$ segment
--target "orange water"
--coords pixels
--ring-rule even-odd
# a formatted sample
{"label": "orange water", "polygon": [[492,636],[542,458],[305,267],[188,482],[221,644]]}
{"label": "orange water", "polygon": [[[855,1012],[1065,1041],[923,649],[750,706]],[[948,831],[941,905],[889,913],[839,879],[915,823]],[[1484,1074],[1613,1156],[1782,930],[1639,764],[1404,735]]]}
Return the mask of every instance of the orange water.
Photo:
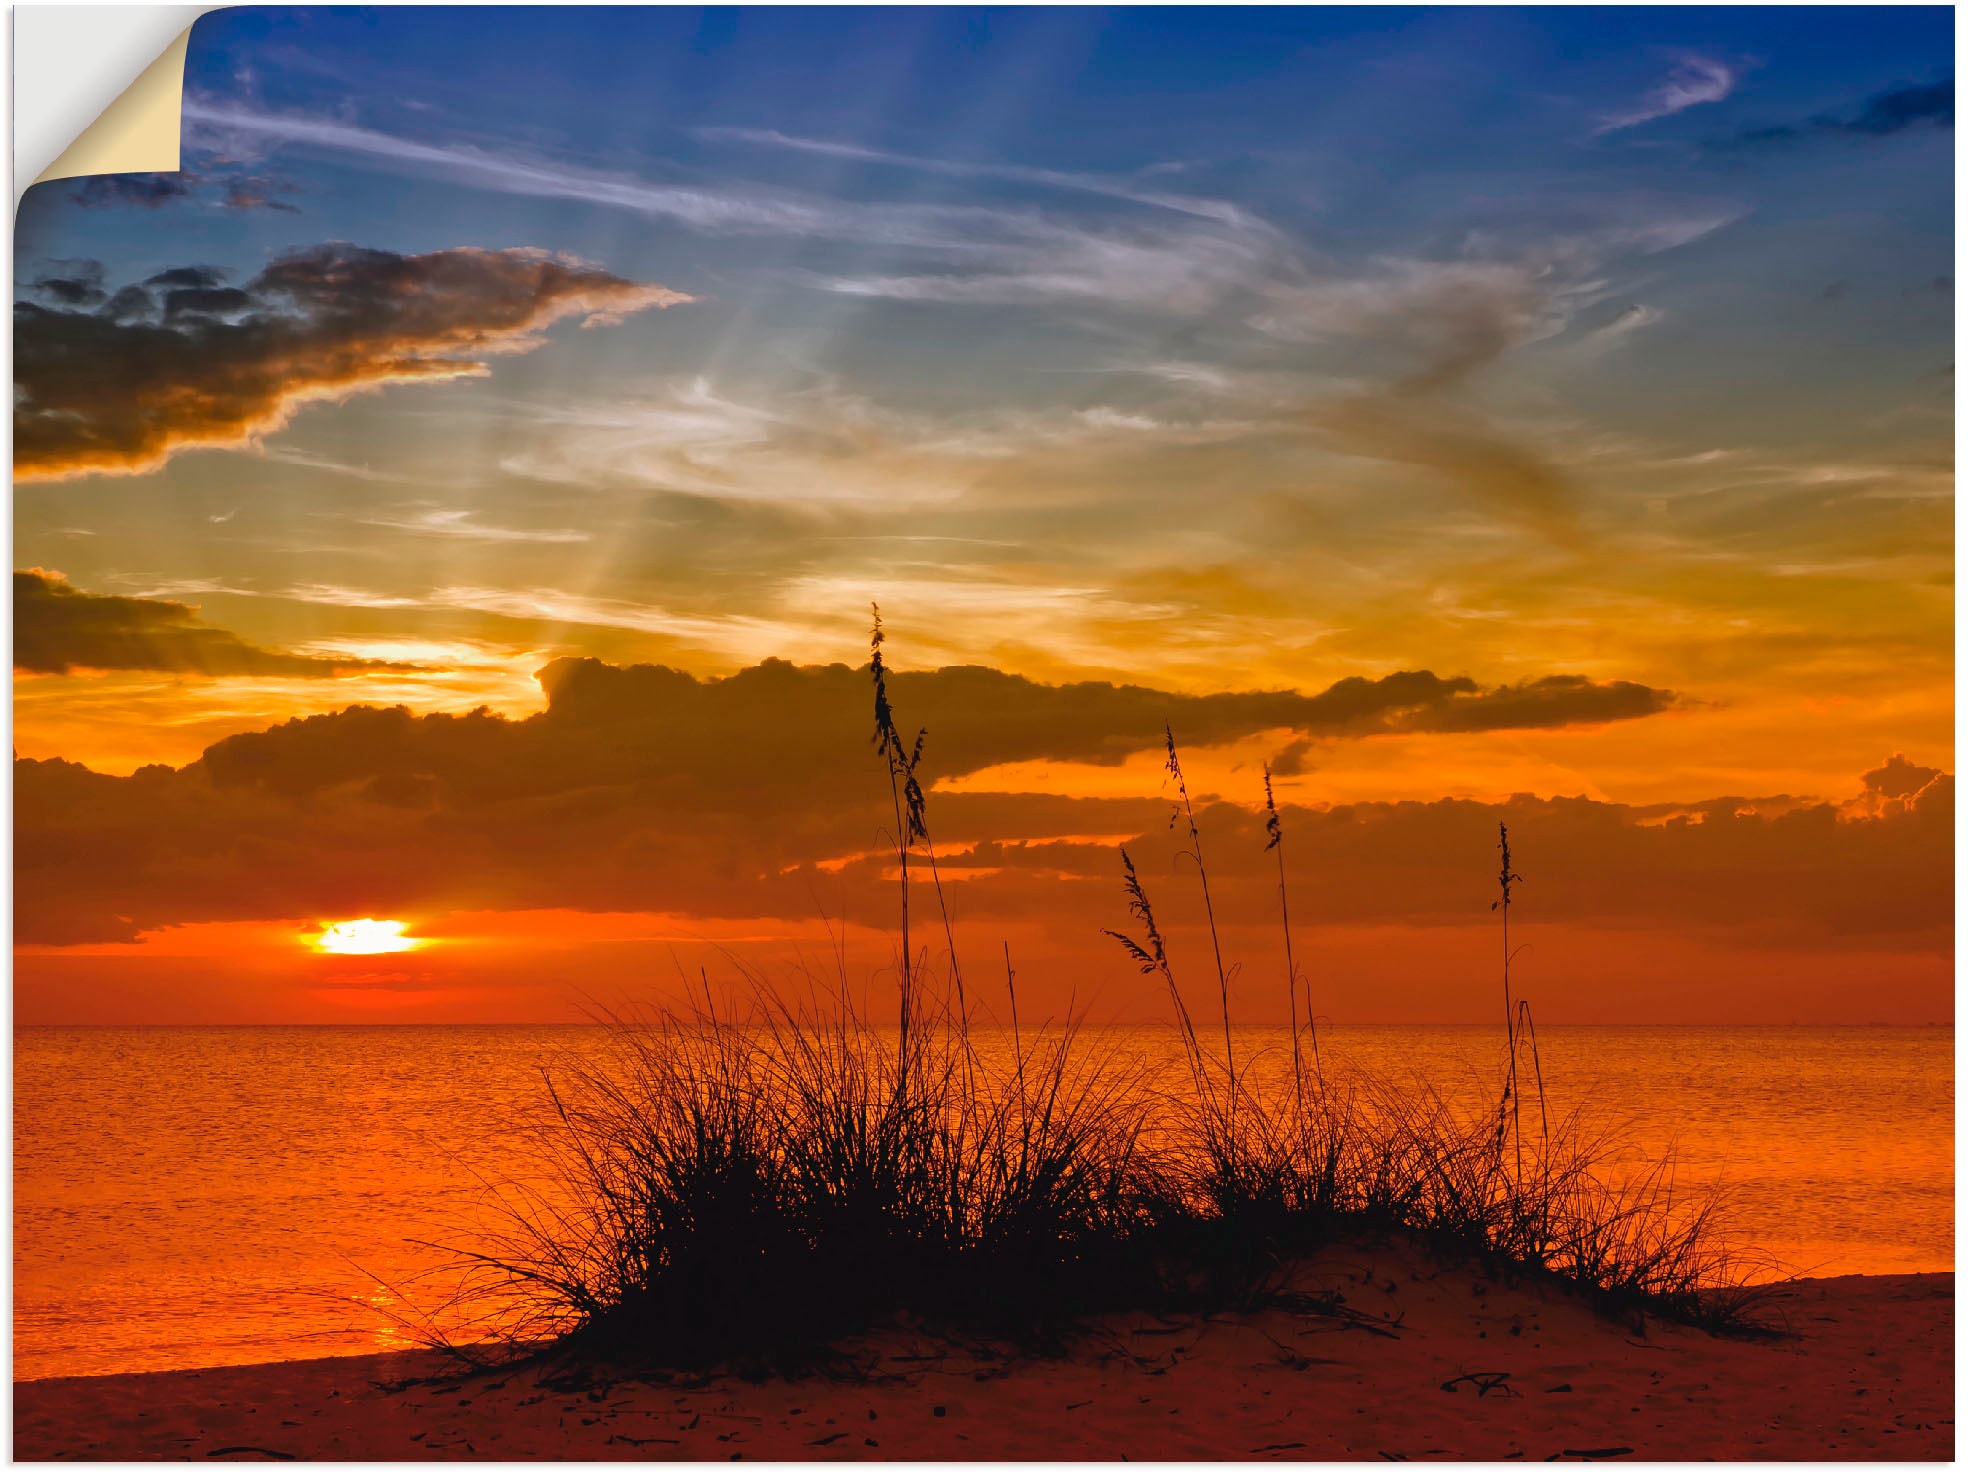
{"label": "orange water", "polygon": [[[431,1291],[416,1275],[443,1259],[406,1239],[461,1240],[482,1188],[510,1166],[501,1131],[544,1101],[540,1069],[594,1044],[590,1029],[517,1027],[15,1029],[15,1374],[18,1379],[276,1360],[405,1346],[387,1311]],[[1814,1273],[1952,1270],[1953,1029],[1551,1027],[1540,1034],[1546,1082],[1555,1104],[1627,1126],[1643,1149],[1677,1148],[1683,1177],[1727,1181],[1734,1189],[1738,1230],[1795,1269]],[[1415,1071],[1451,1083],[1491,1067],[1500,1046],[1492,1028],[1348,1026],[1325,1031],[1326,1058],[1388,1074]],[[1280,1057],[1282,1033],[1246,1027],[1238,1048]],[[1152,1054],[1172,1046],[1165,1029],[1133,1029],[1128,1046]]]}

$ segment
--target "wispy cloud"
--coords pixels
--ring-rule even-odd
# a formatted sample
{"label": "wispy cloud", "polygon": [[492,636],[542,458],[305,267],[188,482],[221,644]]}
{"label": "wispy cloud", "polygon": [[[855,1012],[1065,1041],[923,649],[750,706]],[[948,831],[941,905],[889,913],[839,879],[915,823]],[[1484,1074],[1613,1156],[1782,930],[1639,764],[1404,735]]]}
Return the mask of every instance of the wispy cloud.
{"label": "wispy cloud", "polygon": [[506,589],[461,585],[432,590],[423,606],[467,610],[549,625],[597,626],[654,634],[752,659],[780,654],[787,649],[801,647],[811,635],[805,627],[744,615],[698,615],[670,610],[653,604],[577,594],[553,588]]}
{"label": "wispy cloud", "polygon": [[1257,290],[1287,274],[1290,252],[1268,231],[1178,229],[1148,226],[1126,227],[1064,226],[1033,216],[1022,220],[1002,219],[1003,239],[975,239],[964,247],[966,257],[937,270],[814,277],[815,285],[843,295],[921,302],[1011,305],[1072,299],[1182,315],[1201,314],[1240,290]]}
{"label": "wispy cloud", "polygon": [[[708,235],[751,235],[856,244],[913,259],[906,270],[863,275],[811,276],[813,284],[845,294],[911,300],[1010,302],[1075,298],[1164,311],[1200,310],[1231,289],[1276,275],[1292,254],[1281,234],[1237,206],[1076,175],[1013,166],[949,164],[947,171],[998,176],[1104,195],[1182,217],[1186,223],[1061,218],[1027,205],[938,204],[834,198],[739,181],[708,185],[658,182],[534,155],[457,143],[424,143],[331,118],[266,112],[193,98],[185,104],[184,119],[210,144],[233,151],[285,144],[360,156],[390,167],[505,193],[573,200],[667,220]],[[920,168],[946,168],[935,161],[758,133],[781,146],[846,152]]]}
{"label": "wispy cloud", "polygon": [[[332,584],[307,583],[295,585],[276,594],[266,595],[291,598],[297,601],[364,609],[401,609],[419,606],[419,599]],[[227,589],[236,593],[248,590]]]}
{"label": "wispy cloud", "polygon": [[528,529],[489,525],[476,521],[471,510],[429,507],[396,515],[359,518],[361,524],[416,533],[478,541],[567,544],[591,542],[592,533],[574,529]]}
{"label": "wispy cloud", "polygon": [[1247,418],[1197,414],[1193,406],[1172,404],[1151,412],[1132,404],[1100,403],[1036,410],[1006,408],[953,415],[898,409],[823,380],[764,400],[699,377],[660,384],[629,398],[597,398],[534,409],[528,417],[540,430],[500,463],[505,473],[551,484],[651,488],[711,499],[837,507],[957,504],[972,490],[1018,463],[1032,468],[1065,461],[1086,468],[1102,454],[1227,441],[1253,428]]}
{"label": "wispy cloud", "polygon": [[1740,76],[1740,70],[1721,61],[1693,53],[1685,53],[1676,58],[1666,78],[1631,106],[1616,113],[1602,117],[1594,130],[1595,136],[1621,130],[1679,113],[1697,105],[1721,101],[1732,93]]}
{"label": "wispy cloud", "polygon": [[329,118],[273,113],[187,98],[182,115],[201,140],[220,146],[250,146],[253,142],[302,145],[437,174],[460,183],[520,195],[581,200],[671,218],[704,230],[760,229],[776,232],[818,231],[828,228],[825,210],[810,202],[757,190],[739,192],[653,183],[622,175],[572,167],[564,163],[461,144],[428,144]]}
{"label": "wispy cloud", "polygon": [[[1496,421],[1467,390],[1514,350],[1558,336],[1586,310],[1607,299],[1617,262],[1685,246],[1740,217],[1732,208],[1633,213],[1630,203],[1612,220],[1525,244],[1515,254],[1447,261],[1385,257],[1356,272],[1274,291],[1251,325],[1271,336],[1304,343],[1338,342],[1353,363],[1365,349],[1381,381],[1310,401],[1297,412],[1301,422],[1340,453],[1423,469],[1462,488],[1480,503],[1533,524],[1561,543],[1576,543],[1580,535],[1574,486],[1559,457],[1536,439]],[[1656,319],[1654,308],[1635,308],[1596,349]],[[1471,253],[1500,249],[1500,242],[1477,233],[1464,242]]]}
{"label": "wispy cloud", "polygon": [[355,464],[300,450],[262,445],[258,452],[263,459],[276,463],[341,475],[373,483],[398,484],[416,481],[417,477],[380,470],[368,464]]}
{"label": "wispy cloud", "polygon": [[1595,356],[1619,345],[1636,333],[1663,321],[1665,314],[1660,308],[1635,303],[1624,307],[1611,319],[1583,334],[1577,346],[1589,356]]}
{"label": "wispy cloud", "polygon": [[1244,227],[1265,228],[1262,222],[1232,202],[1145,188],[1127,179],[1008,163],[934,158],[835,141],[790,135],[776,130],[738,127],[705,127],[695,130],[698,137],[716,141],[730,141],[948,176],[995,179],[1118,199]]}

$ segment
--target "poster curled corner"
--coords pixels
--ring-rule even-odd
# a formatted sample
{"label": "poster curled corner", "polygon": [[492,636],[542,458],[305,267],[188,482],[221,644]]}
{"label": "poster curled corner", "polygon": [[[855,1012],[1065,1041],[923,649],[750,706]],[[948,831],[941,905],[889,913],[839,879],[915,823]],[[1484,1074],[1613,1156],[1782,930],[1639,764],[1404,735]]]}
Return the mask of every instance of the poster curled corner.
{"label": "poster curled corner", "polygon": [[189,26],[36,178],[35,183],[94,174],[176,172],[181,166],[181,133],[184,66],[190,35]]}
{"label": "poster curled corner", "polygon": [[29,11],[45,14],[53,7],[22,6],[15,12],[15,196],[32,184],[90,175],[177,172],[180,168],[185,65],[193,22],[212,7],[77,7],[105,20],[123,11],[132,23],[118,28],[120,45],[81,53],[68,35],[44,21],[24,26]]}

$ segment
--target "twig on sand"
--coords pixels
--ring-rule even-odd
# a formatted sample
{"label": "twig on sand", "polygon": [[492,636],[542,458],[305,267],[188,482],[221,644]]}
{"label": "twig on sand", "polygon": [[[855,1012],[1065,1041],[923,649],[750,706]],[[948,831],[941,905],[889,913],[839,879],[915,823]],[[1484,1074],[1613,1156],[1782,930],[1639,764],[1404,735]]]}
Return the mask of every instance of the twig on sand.
{"label": "twig on sand", "polygon": [[1506,1396],[1516,1396],[1520,1393],[1507,1383],[1511,1378],[1511,1372],[1467,1372],[1443,1383],[1441,1389],[1454,1394],[1460,1384],[1467,1383],[1475,1387],[1479,1398],[1485,1396],[1494,1391]]}

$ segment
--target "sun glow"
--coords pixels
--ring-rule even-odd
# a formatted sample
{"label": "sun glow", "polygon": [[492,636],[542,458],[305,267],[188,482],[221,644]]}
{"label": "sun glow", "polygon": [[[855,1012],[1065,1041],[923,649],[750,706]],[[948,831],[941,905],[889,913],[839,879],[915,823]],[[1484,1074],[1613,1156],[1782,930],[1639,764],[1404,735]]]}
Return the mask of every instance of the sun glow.
{"label": "sun glow", "polygon": [[405,922],[364,918],[328,924],[311,940],[316,949],[326,953],[345,955],[371,955],[409,951],[425,943],[421,940],[404,934]]}

